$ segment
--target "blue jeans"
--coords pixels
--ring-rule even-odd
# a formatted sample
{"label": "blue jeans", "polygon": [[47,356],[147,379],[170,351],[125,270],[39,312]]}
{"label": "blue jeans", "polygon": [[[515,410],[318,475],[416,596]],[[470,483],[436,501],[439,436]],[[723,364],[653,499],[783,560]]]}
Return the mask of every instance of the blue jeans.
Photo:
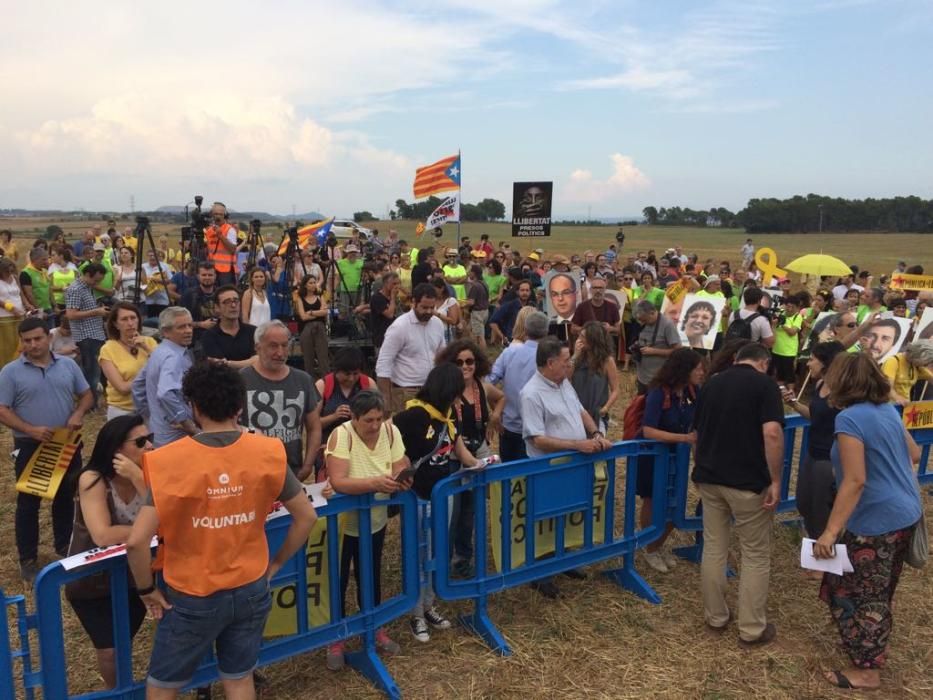
{"label": "blue jeans", "polygon": [[272,603],[268,581],[264,576],[253,582],[236,588],[220,591],[205,597],[190,596],[170,588],[167,595],[173,607],[166,611],[157,628],[153,644],[147,683],[160,688],[180,688],[188,684],[215,641],[217,661],[220,678],[226,680],[237,680],[250,675],[256,666],[264,628]]}
{"label": "blue jeans", "polygon": [[99,362],[99,357],[100,351],[105,341],[87,338],[76,343],[80,351],[80,366],[83,374],[91,389],[95,402],[96,408],[98,396],[98,385],[101,379],[101,370]]}

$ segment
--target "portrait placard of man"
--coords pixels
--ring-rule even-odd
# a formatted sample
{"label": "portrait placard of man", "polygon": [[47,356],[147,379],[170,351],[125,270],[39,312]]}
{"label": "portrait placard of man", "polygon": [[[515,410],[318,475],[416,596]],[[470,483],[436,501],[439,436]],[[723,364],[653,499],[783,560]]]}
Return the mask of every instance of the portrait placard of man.
{"label": "portrait placard of man", "polygon": [[569,323],[573,316],[578,302],[578,282],[571,273],[563,272],[550,272],[546,277],[544,285],[546,291],[545,298],[545,309],[550,321],[560,323],[565,322]]}
{"label": "portrait placard of man", "polygon": [[876,362],[881,363],[898,352],[906,337],[910,323],[910,319],[896,318],[886,318],[872,324],[866,329],[859,341],[862,350],[868,352]]}

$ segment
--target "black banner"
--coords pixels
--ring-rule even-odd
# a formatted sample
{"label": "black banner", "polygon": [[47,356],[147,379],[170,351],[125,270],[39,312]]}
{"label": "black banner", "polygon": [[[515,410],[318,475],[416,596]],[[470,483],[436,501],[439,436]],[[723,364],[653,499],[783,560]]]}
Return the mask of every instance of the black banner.
{"label": "black banner", "polygon": [[513,182],[512,231],[512,237],[529,237],[550,236],[553,182]]}

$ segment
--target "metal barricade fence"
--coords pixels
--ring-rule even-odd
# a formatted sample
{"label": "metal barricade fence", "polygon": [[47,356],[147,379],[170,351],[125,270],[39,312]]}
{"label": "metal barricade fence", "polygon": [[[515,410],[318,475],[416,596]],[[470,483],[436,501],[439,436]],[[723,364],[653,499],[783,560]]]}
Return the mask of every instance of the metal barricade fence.
{"label": "metal barricade fence", "polygon": [[[461,622],[481,637],[491,648],[504,655],[510,652],[507,644],[488,616],[487,599],[490,594],[612,558],[622,557],[622,566],[602,572],[623,587],[657,604],[661,599],[634,568],[634,551],[659,538],[667,521],[669,482],[669,448],[659,443],[647,441],[624,441],[597,455],[566,453],[508,463],[474,473],[453,475],[435,485],[431,498],[433,549],[428,575],[433,575],[436,594],[444,600],[473,599],[474,613],[461,617]],[[449,515],[452,499],[469,491],[474,499],[475,569],[472,576],[456,580],[451,576]],[[652,525],[640,530],[636,529],[635,471],[640,454],[654,460]],[[622,504],[616,503],[616,481],[623,473],[626,481]],[[628,469],[619,474],[618,463],[628,460]],[[620,523],[617,509],[622,506]]]}
{"label": "metal barricade fence", "polygon": [[[264,640],[258,659],[261,666],[292,657],[353,636],[362,636],[362,649],[346,654],[346,661],[390,697],[400,697],[400,691],[377,655],[374,635],[380,627],[411,611],[419,595],[417,499],[411,492],[402,492],[384,500],[376,500],[373,494],[334,497],[317,514],[326,520],[327,581],[329,588],[329,623],[311,627],[308,620],[308,595],[294,595],[296,591],[309,591],[307,548],[303,548],[287,562],[271,581],[272,590],[293,585],[295,629],[292,633]],[[44,698],[57,699],[76,697],[86,700],[109,698],[143,698],[144,684],[132,678],[132,648],[127,610],[129,591],[126,557],[121,557],[100,561],[67,571],[57,562],[44,568],[36,580],[35,615],[21,617],[38,630],[41,669],[23,674],[23,686],[28,689],[41,687]],[[114,622],[117,686],[112,690],[72,696],[68,692],[68,671],[62,617],[62,589],[66,583],[105,571],[110,574]],[[373,543],[370,531],[372,508],[399,505],[401,579],[400,592],[376,605],[371,557]],[[358,512],[362,609],[341,619],[340,551],[342,535],[337,516],[353,511]],[[267,521],[266,530],[271,552],[275,551],[284,539],[291,519],[286,516]],[[200,686],[218,680],[217,663],[212,657],[199,667],[188,688]],[[0,636],[0,685],[6,682],[5,659],[10,659]],[[78,643],[90,646],[90,640],[82,639]],[[69,639],[70,647],[75,648],[75,640]]]}
{"label": "metal barricade fence", "polygon": [[933,429],[912,430],[911,433],[917,443],[921,448],[921,456],[917,473],[918,481],[924,485],[933,483],[933,472],[930,471],[930,453],[933,446]]}

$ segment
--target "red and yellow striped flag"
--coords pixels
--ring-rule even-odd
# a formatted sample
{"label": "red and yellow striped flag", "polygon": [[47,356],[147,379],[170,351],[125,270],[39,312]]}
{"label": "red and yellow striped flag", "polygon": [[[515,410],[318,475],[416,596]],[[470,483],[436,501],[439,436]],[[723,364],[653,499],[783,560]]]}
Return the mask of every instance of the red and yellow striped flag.
{"label": "red and yellow striped flag", "polygon": [[413,187],[414,198],[418,199],[460,188],[460,154],[444,158],[431,165],[425,166],[417,169]]}

